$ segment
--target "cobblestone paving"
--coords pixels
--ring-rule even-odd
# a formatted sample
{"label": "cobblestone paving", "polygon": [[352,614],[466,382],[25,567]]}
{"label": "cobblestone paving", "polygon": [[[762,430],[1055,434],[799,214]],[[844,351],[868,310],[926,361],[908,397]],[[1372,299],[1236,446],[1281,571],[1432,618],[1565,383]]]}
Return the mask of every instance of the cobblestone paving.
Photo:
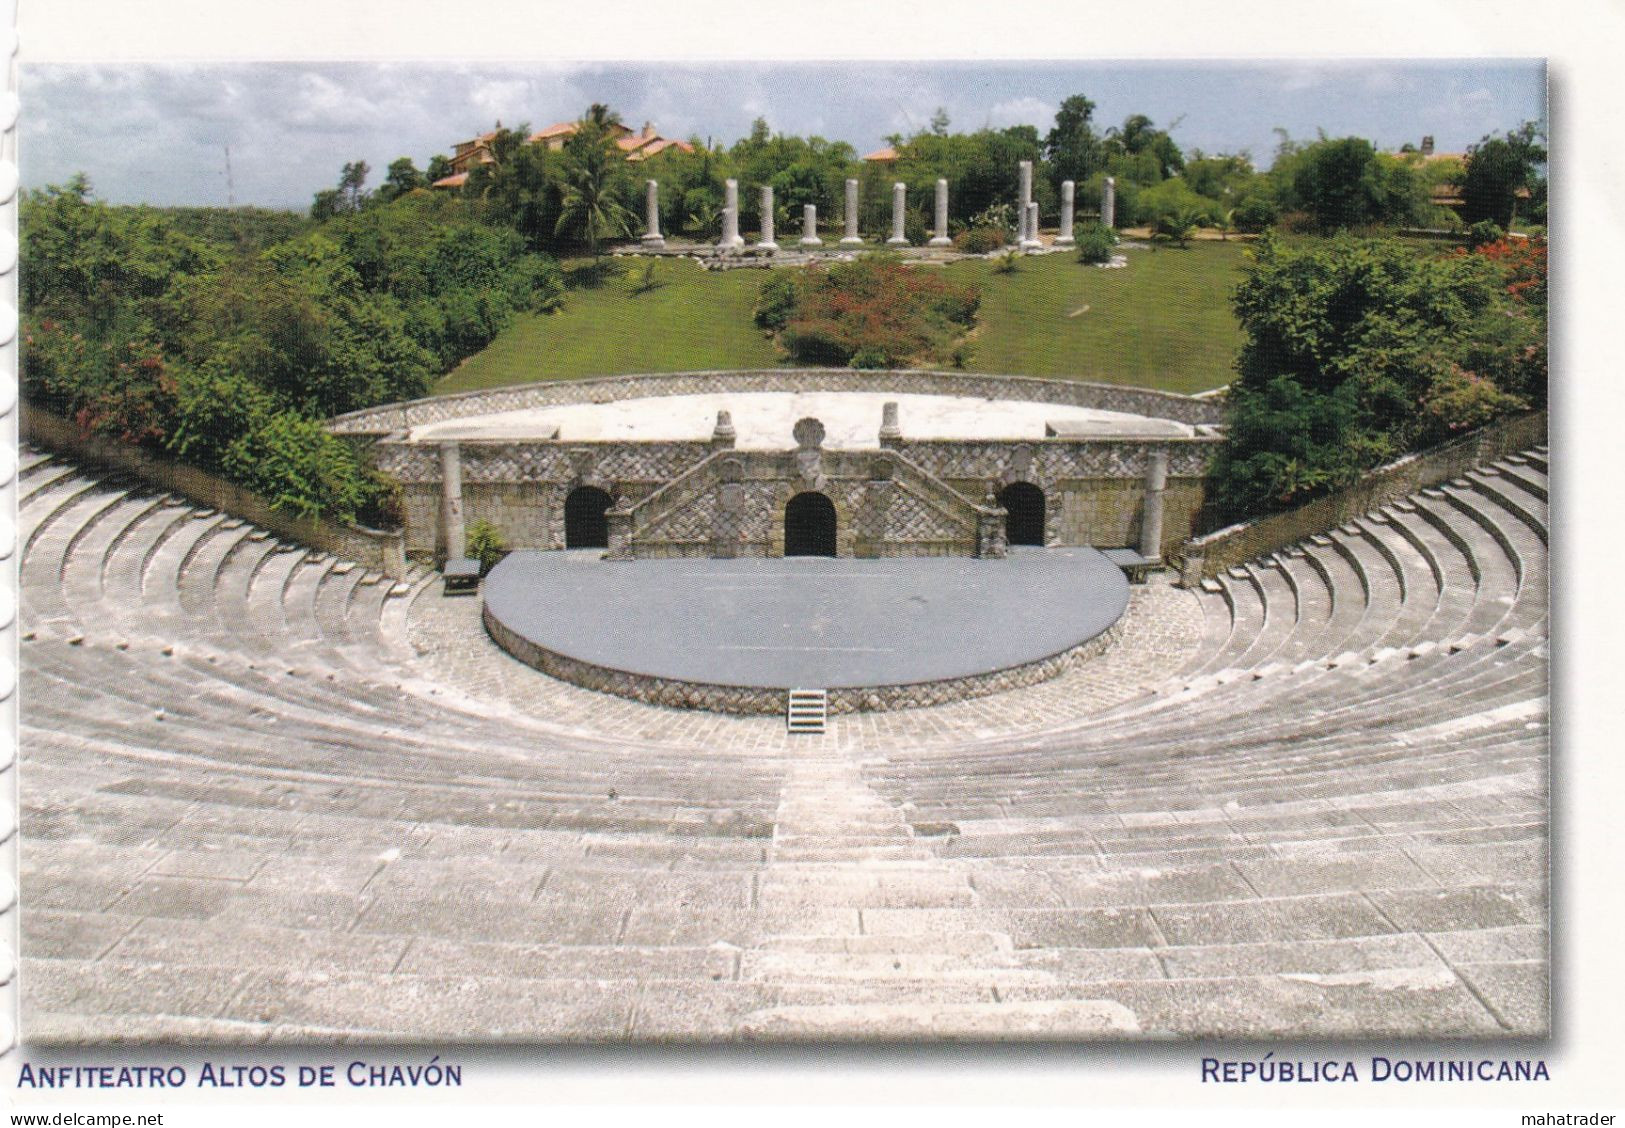
{"label": "cobblestone paving", "polygon": [[1161,581],[1134,587],[1117,643],[1102,655],[1042,685],[936,707],[833,717],[823,737],[788,736],[782,718],[736,716],[646,705],[564,683],[520,663],[497,647],[482,628],[478,599],[442,598],[435,583],[423,589],[410,610],[409,631],[420,675],[471,697],[486,699],[568,732],[680,746],[695,745],[731,750],[754,749],[777,753],[814,744],[859,754],[910,745],[965,742],[1046,732],[1142,695],[1178,672],[1194,653],[1203,629],[1202,609],[1192,594]]}

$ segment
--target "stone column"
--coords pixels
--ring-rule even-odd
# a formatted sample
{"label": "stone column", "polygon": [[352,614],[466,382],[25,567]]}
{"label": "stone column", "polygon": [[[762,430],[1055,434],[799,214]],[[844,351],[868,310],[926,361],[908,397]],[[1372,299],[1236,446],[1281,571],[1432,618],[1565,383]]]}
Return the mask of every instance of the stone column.
{"label": "stone column", "polygon": [[1158,452],[1150,455],[1145,472],[1140,547],[1140,554],[1150,560],[1160,560],[1162,556],[1161,549],[1164,492],[1166,484],[1168,459],[1166,453]]}
{"label": "stone column", "polygon": [[1032,194],[1033,162],[1029,160],[1020,162],[1019,168],[1020,184],[1020,205],[1018,246],[1024,249],[1030,249],[1037,246],[1037,226],[1033,217]]}
{"label": "stone column", "polygon": [[1075,241],[1073,232],[1075,204],[1075,181],[1067,180],[1061,184],[1061,209],[1058,235],[1055,241],[1055,246],[1072,246]]}
{"label": "stone column", "polygon": [[817,234],[817,212],[816,205],[806,203],[803,210],[803,235],[799,242],[802,247],[817,247],[822,245],[822,241]]}
{"label": "stone column", "polygon": [[459,443],[445,442],[439,445],[442,481],[441,518],[446,561],[466,557],[466,546],[463,510],[463,493]]}
{"label": "stone column", "polygon": [[771,185],[763,185],[760,191],[761,233],[756,250],[766,252],[776,252],[779,248],[774,240],[775,229],[773,189]]}
{"label": "stone column", "polygon": [[659,209],[658,182],[652,178],[646,181],[646,219],[647,229],[641,240],[644,247],[650,249],[662,249],[666,244],[659,227]]}
{"label": "stone column", "polygon": [[928,246],[952,246],[952,241],[948,235],[948,181],[940,177],[936,182],[935,207],[935,233]]}
{"label": "stone column", "polygon": [[1042,244],[1039,238],[1039,206],[1036,201],[1028,202],[1027,208],[1026,237],[1022,243],[1023,249],[1034,250],[1041,248]]}
{"label": "stone column", "polygon": [[1115,179],[1109,176],[1104,179],[1101,207],[1101,223],[1108,228],[1115,228]]}
{"label": "stone column", "polygon": [[893,199],[892,236],[887,240],[889,246],[908,246],[908,241],[905,231],[906,185],[901,182],[895,182],[893,188]]}
{"label": "stone column", "polygon": [[727,179],[725,183],[725,199],[723,213],[723,235],[717,249],[725,252],[735,250],[744,245],[738,229],[738,191],[737,180]]}
{"label": "stone column", "polygon": [[858,180],[849,178],[845,182],[845,233],[840,242],[840,246],[861,246],[863,241],[858,233]]}
{"label": "stone column", "polygon": [[885,401],[882,408],[882,421],[879,433],[879,445],[885,449],[894,449],[902,445],[903,435],[900,427],[898,402],[894,401]]}

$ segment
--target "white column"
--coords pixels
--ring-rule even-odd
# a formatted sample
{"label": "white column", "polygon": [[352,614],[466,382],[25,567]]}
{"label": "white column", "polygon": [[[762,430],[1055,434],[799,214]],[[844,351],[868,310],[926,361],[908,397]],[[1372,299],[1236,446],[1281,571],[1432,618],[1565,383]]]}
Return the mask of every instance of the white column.
{"label": "white column", "polygon": [[817,247],[822,245],[822,241],[817,234],[817,212],[816,205],[806,203],[803,210],[803,234],[799,244],[804,247]]}
{"label": "white column", "polygon": [[1024,249],[1031,249],[1038,246],[1037,229],[1035,218],[1035,210],[1032,206],[1033,161],[1020,161],[1020,235],[1017,244]]}
{"label": "white column", "polygon": [[739,249],[739,180],[722,180],[721,185],[721,241],[717,245],[717,251],[726,252]]}
{"label": "white column", "polygon": [[1109,176],[1105,178],[1103,187],[1101,209],[1101,223],[1108,228],[1115,228],[1115,179]]}
{"label": "white column", "polygon": [[771,185],[763,185],[760,191],[761,232],[757,250],[767,252],[776,252],[779,248],[775,241],[773,189]]}
{"label": "white column", "polygon": [[459,444],[455,442],[444,442],[439,445],[442,479],[441,516],[446,560],[466,558],[466,547],[463,511],[463,494]]}
{"label": "white column", "polygon": [[1055,246],[1070,246],[1074,244],[1075,181],[1065,179],[1061,186],[1061,209],[1058,235],[1055,241]]}
{"label": "white column", "polygon": [[840,242],[840,246],[861,246],[863,241],[858,233],[858,180],[849,178],[845,182],[845,233]]}
{"label": "white column", "polygon": [[935,207],[935,233],[928,246],[951,246],[952,242],[948,235],[948,181],[940,177],[936,182]]}
{"label": "white column", "polygon": [[1026,225],[1026,237],[1022,244],[1023,249],[1036,250],[1041,248],[1042,244],[1039,238],[1039,206],[1036,201],[1030,201],[1027,206],[1028,213]]}
{"label": "white column", "polygon": [[908,246],[908,241],[905,231],[906,185],[902,182],[895,182],[893,188],[893,211],[892,236],[887,240],[889,246]]}
{"label": "white column", "polygon": [[1166,452],[1157,452],[1150,455],[1145,471],[1140,546],[1140,555],[1150,560],[1160,560],[1162,556],[1161,546],[1163,522],[1164,494],[1167,478],[1168,460]]}
{"label": "white column", "polygon": [[658,185],[656,180],[651,179],[646,182],[646,217],[647,229],[641,241],[647,249],[660,249],[666,245],[659,228],[659,208]]}
{"label": "white column", "polygon": [[1038,247],[1037,228],[1032,198],[1033,161],[1020,161],[1020,201],[1021,213],[1019,217],[1020,234],[1018,240],[1018,245],[1025,250]]}
{"label": "white column", "polygon": [[743,245],[743,240],[738,231],[738,191],[737,180],[727,179],[725,183],[725,199],[723,213],[723,235],[717,249],[725,252],[735,250]]}

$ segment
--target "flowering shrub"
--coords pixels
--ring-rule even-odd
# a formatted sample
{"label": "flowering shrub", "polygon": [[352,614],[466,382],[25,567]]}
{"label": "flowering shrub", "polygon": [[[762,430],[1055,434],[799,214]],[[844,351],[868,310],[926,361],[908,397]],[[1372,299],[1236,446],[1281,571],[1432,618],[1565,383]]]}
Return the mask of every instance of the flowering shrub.
{"label": "flowering shrub", "polygon": [[973,286],[953,283],[938,274],[909,268],[896,259],[873,256],[821,269],[813,266],[795,275],[776,275],[765,284],[757,305],[757,323],[765,328],[780,327],[780,340],[791,358],[801,363],[879,368],[950,361],[957,341],[973,322],[980,294]]}

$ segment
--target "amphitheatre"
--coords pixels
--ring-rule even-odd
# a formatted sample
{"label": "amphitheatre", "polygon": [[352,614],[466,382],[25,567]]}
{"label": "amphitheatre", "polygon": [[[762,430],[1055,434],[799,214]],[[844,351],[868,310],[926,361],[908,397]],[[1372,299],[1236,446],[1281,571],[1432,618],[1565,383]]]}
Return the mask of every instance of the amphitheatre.
{"label": "amphitheatre", "polygon": [[[33,1042],[950,1040],[1530,1036],[1548,1032],[1547,455],[1543,419],[1415,457],[1318,526],[1264,547],[1245,530],[1187,541],[1220,416],[1212,399],[1012,377],[835,371],[677,374],[533,386],[373,408],[331,422],[404,484],[407,522],[395,543],[312,543],[36,435],[18,462],[24,687],[24,1028]],[[728,690],[727,664],[693,675],[639,672],[636,646],[562,671],[503,635],[559,629],[594,643],[600,613],[626,612],[649,628],[691,612],[701,628],[672,661],[697,661],[705,635],[751,639],[750,621],[712,629],[704,591],[746,588],[753,567],[808,615],[851,613],[863,638],[886,639],[910,605],[947,633],[899,649],[965,658],[965,667],[866,676],[811,734],[786,727],[783,678]],[[444,597],[438,562],[463,555],[467,522],[500,523],[513,550],[474,599]],[[983,617],[941,618],[976,602],[929,568],[958,569],[989,594]],[[914,577],[898,600],[852,593],[890,567]],[[694,593],[656,613],[673,569],[688,569]],[[799,497],[824,497],[814,536]],[[982,653],[1005,635],[1028,649]]]}

